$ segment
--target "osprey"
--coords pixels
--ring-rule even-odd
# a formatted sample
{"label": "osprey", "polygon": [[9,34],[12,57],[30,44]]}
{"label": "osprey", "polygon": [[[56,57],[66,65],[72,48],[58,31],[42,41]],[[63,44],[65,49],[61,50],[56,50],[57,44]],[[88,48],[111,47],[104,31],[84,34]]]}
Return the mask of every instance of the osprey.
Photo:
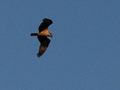
{"label": "osprey", "polygon": [[52,37],[52,35],[49,31],[48,29],[49,25],[50,25],[54,22],[53,21],[47,18],[44,18],[43,21],[38,28],[39,32],[37,33],[31,33],[31,36],[37,36],[38,40],[41,44],[39,47],[39,52],[38,50],[37,56],[40,57],[46,50],[49,45],[50,41],[50,39],[46,37]]}

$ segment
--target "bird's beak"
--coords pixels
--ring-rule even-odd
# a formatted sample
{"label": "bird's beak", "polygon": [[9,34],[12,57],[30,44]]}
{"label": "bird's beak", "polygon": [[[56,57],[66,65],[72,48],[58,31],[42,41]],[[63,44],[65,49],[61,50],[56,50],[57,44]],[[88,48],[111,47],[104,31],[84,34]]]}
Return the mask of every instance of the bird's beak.
{"label": "bird's beak", "polygon": [[52,39],[53,36],[50,32],[50,36]]}

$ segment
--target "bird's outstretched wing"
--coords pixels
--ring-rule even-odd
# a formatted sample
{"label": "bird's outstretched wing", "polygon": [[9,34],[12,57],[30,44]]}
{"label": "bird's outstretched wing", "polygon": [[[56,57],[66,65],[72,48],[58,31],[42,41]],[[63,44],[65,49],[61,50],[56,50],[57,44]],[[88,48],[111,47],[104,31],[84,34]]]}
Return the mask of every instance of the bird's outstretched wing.
{"label": "bird's outstretched wing", "polygon": [[39,46],[39,50],[37,56],[39,57],[45,52],[49,45],[50,41],[50,39],[48,39],[48,38],[44,36],[39,36],[41,37],[38,37],[39,42],[40,40],[41,45]]}
{"label": "bird's outstretched wing", "polygon": [[50,25],[54,22],[50,19],[44,18],[43,21],[38,28],[39,29],[39,33],[40,32],[49,27],[49,25]]}

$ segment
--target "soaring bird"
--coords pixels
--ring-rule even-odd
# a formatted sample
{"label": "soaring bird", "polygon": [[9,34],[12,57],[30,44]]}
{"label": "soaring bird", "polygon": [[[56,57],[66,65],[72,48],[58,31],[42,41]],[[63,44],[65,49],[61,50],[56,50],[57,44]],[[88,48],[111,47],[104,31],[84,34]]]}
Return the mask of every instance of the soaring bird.
{"label": "soaring bird", "polygon": [[50,19],[46,18],[44,18],[43,21],[38,28],[39,32],[37,33],[31,33],[31,36],[37,36],[38,40],[41,44],[39,47],[39,51],[38,51],[37,55],[39,58],[42,54],[43,56],[44,51],[45,52],[49,45],[50,41],[50,39],[46,37],[52,37],[52,35],[49,31],[48,29],[49,25],[50,25],[54,22]]}

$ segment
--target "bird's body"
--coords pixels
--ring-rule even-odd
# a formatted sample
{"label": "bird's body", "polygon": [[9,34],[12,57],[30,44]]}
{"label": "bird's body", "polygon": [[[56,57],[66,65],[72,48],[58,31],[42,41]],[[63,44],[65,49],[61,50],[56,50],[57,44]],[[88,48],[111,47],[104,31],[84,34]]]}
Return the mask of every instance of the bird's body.
{"label": "bird's body", "polygon": [[41,44],[39,48],[39,50],[37,56],[40,57],[46,50],[49,45],[50,41],[50,39],[46,37],[52,37],[52,35],[49,31],[48,29],[49,25],[51,25],[53,23],[52,20],[45,18],[44,17],[43,21],[38,28],[39,32],[40,33],[31,33],[31,36],[37,36],[38,40]]}

